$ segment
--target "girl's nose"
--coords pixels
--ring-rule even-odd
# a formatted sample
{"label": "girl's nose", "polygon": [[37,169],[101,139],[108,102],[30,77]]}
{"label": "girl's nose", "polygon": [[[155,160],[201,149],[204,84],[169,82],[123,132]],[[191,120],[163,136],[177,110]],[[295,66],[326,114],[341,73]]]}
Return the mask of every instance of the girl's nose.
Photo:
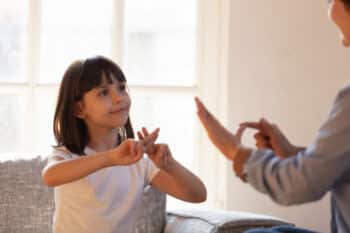
{"label": "girl's nose", "polygon": [[113,103],[117,103],[116,104],[122,101],[123,97],[121,93],[116,90],[114,90],[112,94],[112,99]]}

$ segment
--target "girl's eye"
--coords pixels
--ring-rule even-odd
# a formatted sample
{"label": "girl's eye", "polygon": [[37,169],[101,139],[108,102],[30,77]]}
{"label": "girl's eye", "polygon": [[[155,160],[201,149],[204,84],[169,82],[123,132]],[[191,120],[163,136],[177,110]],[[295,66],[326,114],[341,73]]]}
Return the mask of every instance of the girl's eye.
{"label": "girl's eye", "polygon": [[108,95],[108,90],[106,89],[101,90],[98,94],[100,96],[104,96]]}
{"label": "girl's eye", "polygon": [[119,88],[121,91],[125,91],[126,89],[126,85],[120,85]]}

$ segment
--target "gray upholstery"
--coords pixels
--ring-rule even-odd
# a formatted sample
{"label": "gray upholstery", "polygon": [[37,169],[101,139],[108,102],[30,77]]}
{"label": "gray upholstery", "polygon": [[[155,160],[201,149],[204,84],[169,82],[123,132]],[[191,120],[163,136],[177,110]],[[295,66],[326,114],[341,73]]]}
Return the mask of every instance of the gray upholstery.
{"label": "gray upholstery", "polygon": [[[21,160],[0,162],[0,233],[48,233],[52,232],[51,227],[54,207],[53,196],[53,189],[47,187],[42,183],[41,176],[41,171],[47,162],[39,157],[28,160]],[[285,223],[284,221],[272,217],[238,212],[214,211],[173,211],[168,213],[166,218],[165,206],[166,198],[164,194],[151,187],[147,187],[142,198],[142,215],[136,225],[135,233],[160,233],[164,231],[166,233],[175,233],[179,232],[184,233],[232,233],[241,232],[252,227],[260,227],[278,225]]]}
{"label": "gray upholstery", "polygon": [[[0,162],[0,233],[48,233],[52,232],[51,227],[54,208],[53,193],[53,189],[45,186],[41,179],[41,171],[47,162],[38,157],[30,160],[21,160]],[[136,233],[161,233],[164,227],[165,221],[165,205],[166,199],[164,194],[148,186],[145,190],[142,200],[142,215],[137,224]]]}
{"label": "gray upholstery", "polygon": [[196,230],[196,232],[209,233],[238,233],[254,228],[263,227],[272,227],[272,226],[288,224],[284,221],[280,219],[274,217],[243,212],[230,211],[212,210],[175,210],[168,212],[167,222],[166,227],[164,233],[174,232],[175,229],[180,232],[185,233],[192,233],[194,227]]}
{"label": "gray upholstery", "polygon": [[145,190],[142,199],[142,205],[141,209],[142,213],[141,216],[136,225],[135,233],[158,233],[162,232],[165,224],[166,215],[165,211],[166,205],[166,195],[153,188],[149,185]]}
{"label": "gray upholstery", "polygon": [[37,157],[37,158],[30,160],[7,161],[0,163],[0,188],[1,192],[0,203],[0,232],[13,233],[46,233],[51,232],[52,214],[54,205],[53,200],[53,190],[44,186],[41,179],[41,171],[46,162]]}

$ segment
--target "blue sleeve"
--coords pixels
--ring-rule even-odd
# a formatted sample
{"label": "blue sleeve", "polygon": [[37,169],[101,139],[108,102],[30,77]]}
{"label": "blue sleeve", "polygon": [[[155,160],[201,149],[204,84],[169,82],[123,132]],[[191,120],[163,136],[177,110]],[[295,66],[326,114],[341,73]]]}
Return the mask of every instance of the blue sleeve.
{"label": "blue sleeve", "polygon": [[350,85],[339,92],[327,120],[318,131],[318,134],[313,144],[295,156],[287,159],[280,159],[274,155],[272,151],[268,150],[254,150],[244,166],[247,176],[247,181],[255,188],[259,191],[268,195],[276,202],[283,205],[288,205],[314,201],[323,197],[326,192],[330,190],[335,183],[349,170],[350,166]]}

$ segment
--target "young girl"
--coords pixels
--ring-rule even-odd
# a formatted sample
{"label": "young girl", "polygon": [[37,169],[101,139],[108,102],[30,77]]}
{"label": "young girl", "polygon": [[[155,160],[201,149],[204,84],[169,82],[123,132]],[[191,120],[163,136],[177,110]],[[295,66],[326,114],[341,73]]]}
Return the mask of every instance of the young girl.
{"label": "young girl", "polygon": [[[164,192],[184,201],[195,202],[203,202],[206,198],[206,189],[200,179],[178,163],[172,156],[168,146],[164,144],[155,144],[158,134],[158,129],[149,134],[145,127],[138,134],[140,140],[135,140],[133,131],[129,116],[131,101],[126,86],[126,79],[120,68],[112,61],[103,57],[94,57],[85,60],[74,62],[65,72],[60,89],[54,119],[54,133],[57,144],[49,158],[47,166],[42,170],[42,178],[46,185],[54,187],[55,199],[55,210],[53,228],[53,233],[70,232],[78,233],[115,232],[132,232],[138,215],[139,204],[144,187],[149,184]],[[143,157],[144,151],[149,157]]]}

